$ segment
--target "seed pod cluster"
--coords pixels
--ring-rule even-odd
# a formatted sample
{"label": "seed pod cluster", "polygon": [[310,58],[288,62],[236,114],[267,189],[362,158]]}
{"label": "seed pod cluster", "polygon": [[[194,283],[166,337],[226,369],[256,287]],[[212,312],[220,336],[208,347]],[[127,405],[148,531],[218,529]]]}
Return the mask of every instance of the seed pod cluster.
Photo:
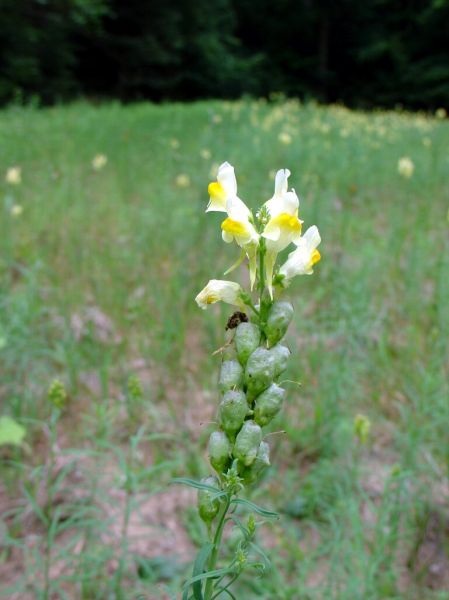
{"label": "seed pod cluster", "polygon": [[[278,378],[286,369],[290,351],[281,341],[287,331],[293,315],[293,307],[289,302],[281,301],[272,303],[263,332],[258,323],[242,322],[237,326],[232,346],[234,355],[227,354],[221,365],[219,380],[220,400],[218,412],[219,429],[211,434],[208,447],[210,463],[220,477],[226,472],[237,458],[239,474],[245,483],[255,483],[270,464],[268,443],[263,440],[262,428],[269,424],[281,409],[286,391],[278,384]],[[207,505],[207,494],[202,494],[203,508],[199,515],[206,521],[214,518],[214,505]]]}

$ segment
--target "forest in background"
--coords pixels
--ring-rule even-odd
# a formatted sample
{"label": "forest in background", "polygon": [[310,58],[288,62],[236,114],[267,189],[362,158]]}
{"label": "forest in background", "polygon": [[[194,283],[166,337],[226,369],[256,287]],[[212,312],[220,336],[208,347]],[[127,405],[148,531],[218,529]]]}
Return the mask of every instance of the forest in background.
{"label": "forest in background", "polygon": [[168,2],[139,0],[1,0],[0,49],[0,104],[19,103],[52,104],[81,97],[97,100],[114,98],[124,101],[147,99],[154,101],[208,98],[235,98],[247,95],[262,97],[278,92],[303,99],[315,99],[321,102],[339,102],[363,108],[403,106],[414,109],[433,109],[449,106],[449,0],[369,0],[362,2],[355,0],[172,0]]}

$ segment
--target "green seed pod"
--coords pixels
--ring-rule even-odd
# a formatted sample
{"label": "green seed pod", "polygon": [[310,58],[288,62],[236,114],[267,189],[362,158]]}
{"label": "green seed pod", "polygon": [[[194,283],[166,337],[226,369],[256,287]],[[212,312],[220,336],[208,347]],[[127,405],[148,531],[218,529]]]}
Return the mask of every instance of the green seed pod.
{"label": "green seed pod", "polygon": [[262,437],[262,431],[258,424],[253,421],[246,421],[237,436],[233,451],[233,456],[239,460],[244,466],[250,466],[255,461],[257,453]]}
{"label": "green seed pod", "polygon": [[282,301],[277,301],[272,304],[265,329],[265,333],[267,337],[269,347],[273,346],[284,337],[293,316],[293,307],[290,302]]}
{"label": "green seed pod", "polygon": [[269,351],[262,347],[258,347],[250,356],[247,363],[245,373],[245,383],[247,387],[247,392],[248,400],[251,401],[271,384],[275,375],[275,362],[274,358]]}
{"label": "green seed pod", "polygon": [[243,369],[238,361],[234,359],[235,360],[226,360],[222,363],[218,385],[221,392],[224,393],[229,390],[239,388],[241,388],[243,384]]}
{"label": "green seed pod", "polygon": [[255,403],[254,414],[254,421],[262,427],[270,423],[280,410],[285,396],[285,390],[276,384],[274,382],[272,385],[258,396]]}
{"label": "green seed pod", "polygon": [[287,367],[288,360],[290,356],[290,350],[280,342],[268,350],[274,359],[275,377],[277,377],[285,371]]}
{"label": "green seed pod", "polygon": [[229,390],[224,395],[219,407],[219,421],[222,428],[232,439],[240,429],[248,412],[249,409],[244,392],[240,390]]}
{"label": "green seed pod", "polygon": [[268,443],[262,441],[257,452],[256,458],[253,464],[249,467],[244,468],[241,473],[241,477],[242,477],[245,483],[253,483],[257,481],[266,469],[270,466],[269,451],[270,449]]}
{"label": "green seed pod", "polygon": [[236,330],[234,339],[236,347],[238,359],[242,365],[246,364],[249,357],[259,345],[261,336],[259,328],[254,323],[244,322],[245,323],[240,323]]}
{"label": "green seed pod", "polygon": [[214,469],[219,473],[223,473],[227,468],[230,462],[231,444],[225,432],[221,431],[214,431],[209,438],[208,450],[210,462]]}
{"label": "green seed pod", "polygon": [[[219,510],[219,499],[211,500],[213,493],[212,491],[204,490],[198,490],[198,509],[201,519],[207,523],[210,523],[215,517]],[[211,476],[201,479],[201,483],[218,488],[218,481],[216,477]]]}

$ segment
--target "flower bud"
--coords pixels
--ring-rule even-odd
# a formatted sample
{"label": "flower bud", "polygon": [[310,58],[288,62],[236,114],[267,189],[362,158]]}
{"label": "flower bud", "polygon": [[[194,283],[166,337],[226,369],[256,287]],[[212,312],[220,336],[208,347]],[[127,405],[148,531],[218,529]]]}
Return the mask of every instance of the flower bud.
{"label": "flower bud", "polygon": [[267,337],[269,347],[273,346],[284,337],[293,316],[293,307],[291,303],[286,301],[278,301],[273,303],[267,321],[265,329],[265,333]]}
{"label": "flower bud", "polygon": [[60,380],[56,379],[52,381],[48,390],[48,398],[50,402],[54,406],[59,409],[64,409],[67,399],[67,393],[65,389],[64,384]]}
{"label": "flower bud", "polygon": [[275,377],[277,377],[285,371],[287,367],[288,360],[290,356],[290,351],[286,346],[281,343],[278,343],[268,350],[273,357],[274,361]]}
{"label": "flower bud", "polygon": [[358,440],[361,444],[365,444],[368,440],[369,435],[371,427],[371,423],[368,417],[362,414],[357,414],[354,420],[354,433]]}
{"label": "flower bud", "polygon": [[250,401],[254,398],[269,386],[273,380],[275,375],[275,363],[274,358],[269,351],[262,347],[258,347],[250,356],[247,363],[245,373],[245,383],[247,387],[247,394]]}
{"label": "flower bud", "polygon": [[222,428],[232,439],[240,429],[248,412],[248,406],[244,392],[240,390],[229,390],[224,395],[219,407],[219,420]]}
{"label": "flower bud", "polygon": [[[216,516],[219,510],[219,503],[218,499],[210,500],[214,492],[202,489],[198,491],[198,509],[201,519],[207,523],[210,523]],[[201,483],[218,488],[218,481],[216,477],[209,476],[205,478],[201,479]]]}
{"label": "flower bud", "polygon": [[262,438],[262,431],[259,425],[252,421],[247,421],[243,424],[242,428],[237,436],[233,452],[234,457],[238,459],[244,466],[250,466],[255,460]]}
{"label": "flower bud", "polygon": [[255,403],[254,414],[254,421],[262,427],[270,423],[280,410],[285,396],[285,390],[276,384],[274,382],[272,385],[258,396]]}
{"label": "flower bud", "polygon": [[238,359],[242,365],[246,364],[249,357],[256,349],[259,345],[260,341],[260,331],[256,324],[248,322],[240,323],[236,330],[234,339],[236,347]]}
{"label": "flower bud", "polygon": [[267,442],[262,441],[259,446],[257,453],[256,458],[253,464],[249,467],[243,468],[241,475],[245,483],[255,483],[260,477],[266,469],[270,466],[269,453],[270,448]]}
{"label": "flower bud", "polygon": [[228,467],[230,460],[231,444],[225,432],[221,431],[216,431],[211,434],[209,441],[208,450],[210,462],[214,469],[219,473],[224,472]]}
{"label": "flower bud", "polygon": [[229,390],[239,388],[241,388],[243,384],[243,368],[237,360],[226,360],[222,363],[218,385],[221,392],[224,393]]}

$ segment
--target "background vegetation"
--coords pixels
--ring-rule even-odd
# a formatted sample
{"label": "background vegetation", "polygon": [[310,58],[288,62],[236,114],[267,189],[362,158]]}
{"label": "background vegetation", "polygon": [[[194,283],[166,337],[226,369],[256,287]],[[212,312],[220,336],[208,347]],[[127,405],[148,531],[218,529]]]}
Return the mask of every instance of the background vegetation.
{"label": "background vegetation", "polygon": [[[274,565],[262,579],[248,577],[235,592],[237,597],[287,600],[360,599],[448,600],[449,578],[448,332],[449,328],[448,160],[449,126],[445,120],[400,112],[353,112],[338,106],[326,108],[279,99],[272,103],[250,101],[94,107],[83,103],[43,110],[12,107],[0,113],[0,154],[2,168],[21,166],[21,183],[0,182],[0,307],[1,411],[26,429],[23,445],[0,447],[0,590],[8,599],[49,598],[175,598],[203,532],[194,510],[194,493],[168,484],[172,476],[201,477],[206,471],[204,456],[210,421],[215,417],[218,358],[210,354],[221,345],[229,306],[200,312],[192,299],[210,277],[219,278],[238,252],[220,241],[219,215],[205,215],[208,182],[214,178],[218,164],[227,159],[236,166],[240,194],[254,209],[272,195],[274,169],[291,168],[291,183],[302,197],[300,209],[305,225],[318,224],[322,235],[321,259],[312,278],[303,277],[289,288],[296,307],[289,378],[302,381],[300,389],[292,383],[285,413],[275,423],[273,437],[273,468],[252,499],[283,514],[279,522],[262,526],[259,535]],[[59,419],[46,394],[50,383],[57,376],[68,391],[67,404]],[[358,412],[366,414],[373,425],[366,446],[357,442],[352,426]],[[280,28],[293,26],[296,16],[286,12],[282,21],[271,18],[266,23]],[[399,159],[410,158],[413,168],[398,170]]]}
{"label": "background vegetation", "polygon": [[364,2],[353,0],[256,0],[173,0],[166,2],[103,0],[1,0],[2,24],[0,31],[0,104],[21,100],[48,103],[86,95],[96,98],[151,99],[237,98],[246,93],[258,97],[282,90],[286,95],[367,107],[404,105],[415,108],[448,108],[449,88],[449,0],[368,0]]}

